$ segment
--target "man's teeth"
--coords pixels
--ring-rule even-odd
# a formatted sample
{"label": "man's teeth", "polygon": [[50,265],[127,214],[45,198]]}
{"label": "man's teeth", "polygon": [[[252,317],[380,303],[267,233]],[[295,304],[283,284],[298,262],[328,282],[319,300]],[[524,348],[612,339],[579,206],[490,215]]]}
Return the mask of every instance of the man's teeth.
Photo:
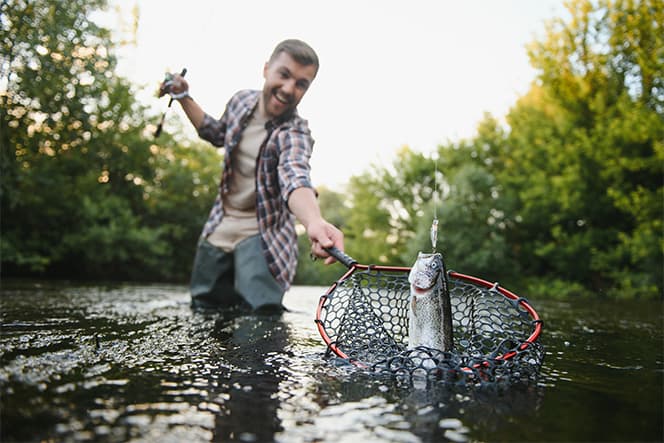
{"label": "man's teeth", "polygon": [[281,94],[275,94],[275,98],[279,101],[285,104],[289,104],[289,99],[280,95]]}

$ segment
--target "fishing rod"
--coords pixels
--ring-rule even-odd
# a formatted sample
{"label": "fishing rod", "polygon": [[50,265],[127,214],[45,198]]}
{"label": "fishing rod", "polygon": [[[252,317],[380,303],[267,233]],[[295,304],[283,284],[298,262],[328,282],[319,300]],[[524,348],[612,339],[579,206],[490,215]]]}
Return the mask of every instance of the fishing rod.
{"label": "fishing rod", "polygon": [[[154,136],[156,139],[161,134],[166,115],[172,104],[175,98],[171,95],[167,108],[163,113],[160,121],[155,131]],[[172,85],[173,75],[167,72],[161,91],[169,87]],[[180,74],[181,78],[185,76],[187,72],[187,68],[183,68]]]}

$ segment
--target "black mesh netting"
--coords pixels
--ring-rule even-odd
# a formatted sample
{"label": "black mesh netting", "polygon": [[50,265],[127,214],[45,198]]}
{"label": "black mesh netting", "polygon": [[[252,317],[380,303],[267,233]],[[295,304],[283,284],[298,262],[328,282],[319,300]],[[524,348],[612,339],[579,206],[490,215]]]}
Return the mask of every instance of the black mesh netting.
{"label": "black mesh netting", "polygon": [[331,352],[367,370],[407,377],[420,377],[452,383],[512,383],[522,381],[534,381],[538,376],[544,355],[543,348],[537,341],[542,322],[527,301],[499,287],[475,278],[452,272],[448,272],[453,321],[454,349],[449,353],[430,348],[407,349],[408,331],[408,299],[409,295],[408,268],[391,271],[369,269],[353,272],[320,298],[317,320],[319,329]]}

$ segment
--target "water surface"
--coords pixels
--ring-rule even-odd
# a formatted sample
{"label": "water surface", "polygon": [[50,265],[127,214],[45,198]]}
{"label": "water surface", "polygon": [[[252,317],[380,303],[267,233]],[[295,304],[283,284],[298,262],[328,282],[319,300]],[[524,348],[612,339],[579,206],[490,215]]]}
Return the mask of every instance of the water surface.
{"label": "water surface", "polygon": [[294,287],[283,300],[290,311],[280,315],[239,315],[192,312],[185,286],[119,284],[110,286],[3,281],[0,349],[1,441],[166,441],[323,442],[540,441],[664,441],[663,416],[664,343],[662,333],[663,311],[660,302],[613,302],[594,300],[553,301],[528,298],[545,322],[543,336],[546,354],[539,382],[506,390],[460,390],[438,385],[423,389],[393,379],[369,374],[325,358],[325,347],[314,325],[315,308],[324,287]]}

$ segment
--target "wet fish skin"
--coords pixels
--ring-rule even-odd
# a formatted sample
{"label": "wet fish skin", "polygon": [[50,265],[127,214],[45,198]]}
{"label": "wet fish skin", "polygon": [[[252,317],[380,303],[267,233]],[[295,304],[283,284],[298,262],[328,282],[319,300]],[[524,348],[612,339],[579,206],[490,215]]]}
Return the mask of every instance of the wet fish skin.
{"label": "wet fish skin", "polygon": [[408,349],[412,349],[422,346],[447,352],[453,349],[453,339],[451,305],[445,266],[440,252],[431,254],[420,252],[416,261],[409,274],[410,292],[408,307],[409,322]]}

